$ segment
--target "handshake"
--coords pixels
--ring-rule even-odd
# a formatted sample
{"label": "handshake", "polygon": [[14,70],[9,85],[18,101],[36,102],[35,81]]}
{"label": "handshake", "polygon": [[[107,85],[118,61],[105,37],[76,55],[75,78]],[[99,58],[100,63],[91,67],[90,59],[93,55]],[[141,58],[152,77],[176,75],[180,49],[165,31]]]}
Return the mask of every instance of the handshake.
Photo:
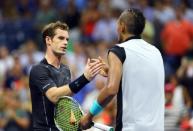
{"label": "handshake", "polygon": [[97,74],[99,74],[105,77],[109,76],[108,75],[108,66],[105,62],[101,57],[99,57],[95,59],[90,59],[90,57],[87,61],[84,73],[84,75],[87,79],[87,80],[91,81]]}

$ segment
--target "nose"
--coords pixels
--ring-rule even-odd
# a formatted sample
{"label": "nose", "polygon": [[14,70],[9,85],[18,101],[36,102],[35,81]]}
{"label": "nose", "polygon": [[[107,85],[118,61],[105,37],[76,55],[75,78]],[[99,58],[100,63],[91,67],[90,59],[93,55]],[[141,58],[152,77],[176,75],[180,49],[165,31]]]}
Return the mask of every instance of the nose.
{"label": "nose", "polygon": [[65,47],[68,43],[68,40],[65,39],[64,42]]}
{"label": "nose", "polygon": [[68,41],[66,41],[64,43],[66,47],[68,45]]}

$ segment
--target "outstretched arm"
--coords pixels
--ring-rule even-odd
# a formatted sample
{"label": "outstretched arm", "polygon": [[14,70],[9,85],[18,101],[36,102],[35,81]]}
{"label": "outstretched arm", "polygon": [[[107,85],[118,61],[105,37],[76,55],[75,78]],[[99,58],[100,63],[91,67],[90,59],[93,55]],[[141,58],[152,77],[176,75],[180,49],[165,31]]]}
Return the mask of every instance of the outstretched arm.
{"label": "outstretched arm", "polygon": [[[122,62],[120,60],[114,53],[110,52],[108,56],[109,69],[108,76],[108,80],[107,87],[102,89],[102,90],[99,95],[97,99],[97,105],[102,107],[103,108],[109,103],[118,92],[119,88],[119,86],[122,74]],[[91,109],[89,113],[82,118],[80,124],[82,128],[82,129],[86,129],[90,128],[93,116],[96,115],[95,112],[98,109]]]}
{"label": "outstretched arm", "polygon": [[103,89],[99,95],[97,100],[100,105],[104,107],[111,101],[114,96],[118,93],[119,87],[120,82],[122,74],[122,64],[118,57],[114,54],[114,53],[110,52],[108,58],[109,66],[109,70],[108,75],[109,73],[107,87]]}
{"label": "outstretched arm", "polygon": [[80,90],[96,76],[96,74],[98,74],[103,65],[104,64],[100,62],[100,61],[96,59],[92,59],[92,64],[89,58],[88,60],[85,68],[84,74],[78,78],[74,81],[69,84],[61,86],[62,87],[53,87],[49,89],[46,91],[46,95],[50,101],[53,101],[51,102],[56,103],[60,97],[65,95],[68,96],[72,95],[74,93],[80,92],[78,91]]}
{"label": "outstretched arm", "polygon": [[46,96],[51,102],[56,103],[61,96],[68,96],[78,92],[80,90],[96,76],[96,74],[98,74],[103,65],[98,59],[92,59],[91,61],[89,58],[85,68],[84,74],[72,82],[68,84],[63,85],[59,87],[58,88],[54,81],[50,76],[49,70],[46,67],[42,66],[34,66],[31,70],[29,80],[30,88],[33,87],[37,88],[38,89],[44,94],[46,95]]}

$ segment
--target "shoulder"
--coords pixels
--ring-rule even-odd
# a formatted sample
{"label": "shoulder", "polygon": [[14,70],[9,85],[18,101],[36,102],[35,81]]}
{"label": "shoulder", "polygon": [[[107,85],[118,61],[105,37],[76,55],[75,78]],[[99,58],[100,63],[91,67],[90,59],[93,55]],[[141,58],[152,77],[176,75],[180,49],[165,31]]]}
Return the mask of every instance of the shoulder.
{"label": "shoulder", "polygon": [[126,58],[126,56],[124,48],[118,45],[116,45],[114,46],[110,49],[109,48],[108,54],[111,52],[115,54],[120,60],[123,64]]}
{"label": "shoulder", "polygon": [[49,66],[39,63],[37,64],[32,66],[30,73],[30,77],[35,76],[33,77],[37,77],[39,75],[43,74],[47,74],[49,72],[48,67]]}
{"label": "shoulder", "polygon": [[123,48],[122,44],[117,44],[115,45],[109,49],[109,53],[111,51],[115,51],[113,50],[118,51],[123,51],[124,50],[124,46]]}
{"label": "shoulder", "polygon": [[39,63],[37,64],[32,66],[31,71],[32,72],[36,71],[49,70],[47,68],[49,67],[43,64]]}

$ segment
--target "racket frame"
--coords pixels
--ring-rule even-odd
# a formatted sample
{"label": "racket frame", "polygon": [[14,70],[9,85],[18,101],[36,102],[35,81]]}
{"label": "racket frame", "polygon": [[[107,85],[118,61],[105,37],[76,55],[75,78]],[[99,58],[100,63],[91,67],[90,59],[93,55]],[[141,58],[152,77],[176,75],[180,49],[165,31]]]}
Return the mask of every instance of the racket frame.
{"label": "racket frame", "polygon": [[[82,114],[83,116],[84,114],[84,113],[79,103],[73,98],[69,96],[63,96],[59,98],[58,102],[56,102],[55,106],[59,101],[61,99],[69,99],[74,102],[75,102]],[[55,109],[54,107],[54,122],[59,131],[63,131],[59,126],[56,121],[55,118],[56,107]]]}
{"label": "racket frame", "polygon": [[[71,100],[71,101],[75,102],[82,114],[83,116],[84,114],[84,113],[79,103],[73,98],[69,96],[63,96],[61,97],[60,97],[58,101],[61,99],[65,98],[66,100],[66,98]],[[55,119],[55,111],[56,113],[55,109],[56,111],[56,107],[54,110],[54,120],[56,127],[60,130],[58,131],[63,131],[58,125]],[[99,126],[96,125],[99,123],[91,122],[93,123],[93,127],[100,129]],[[112,128],[113,131],[114,129],[114,128],[109,126],[108,127]],[[104,124],[100,124],[98,125],[102,125]],[[105,126],[107,126],[106,124]],[[56,102],[56,104],[57,104],[57,103]]]}

